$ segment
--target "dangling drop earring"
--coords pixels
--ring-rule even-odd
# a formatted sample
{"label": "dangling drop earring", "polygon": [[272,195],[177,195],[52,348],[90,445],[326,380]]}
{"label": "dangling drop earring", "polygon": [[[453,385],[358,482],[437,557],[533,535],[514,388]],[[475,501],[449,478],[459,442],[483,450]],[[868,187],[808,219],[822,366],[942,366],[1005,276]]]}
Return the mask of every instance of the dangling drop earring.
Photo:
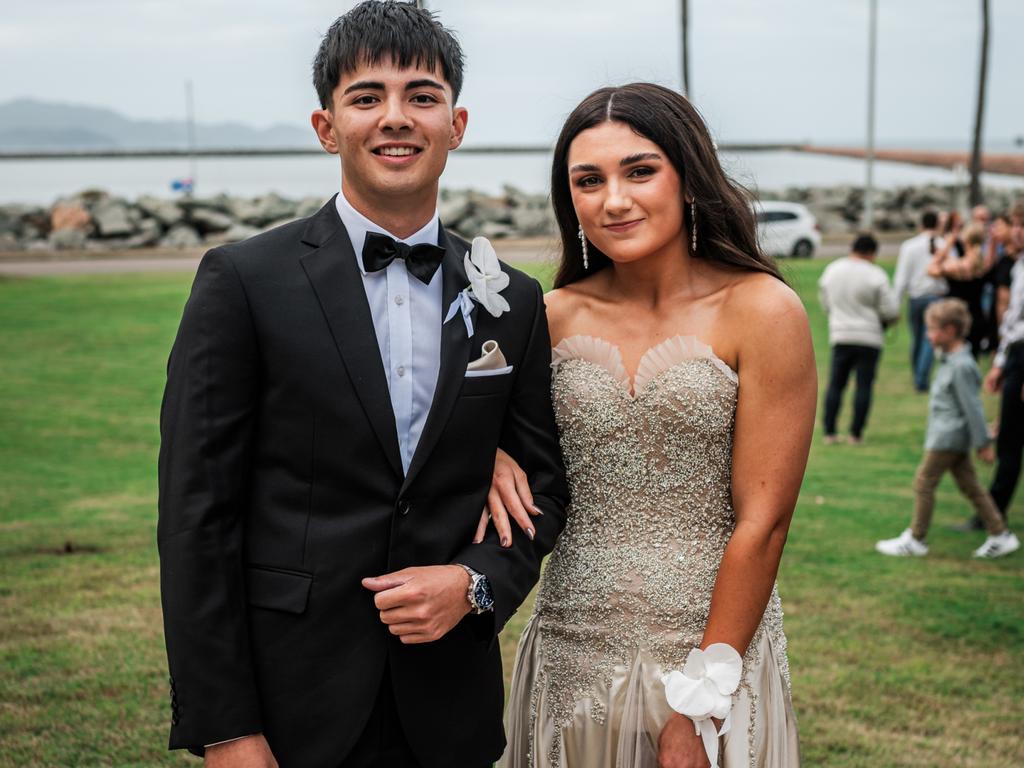
{"label": "dangling drop earring", "polygon": [[691,245],[692,243],[692,252],[695,256],[697,247],[697,233],[696,210],[695,199],[691,203],[692,236]]}
{"label": "dangling drop earring", "polygon": [[578,236],[581,243],[583,262],[583,266],[585,271],[589,269],[587,240],[581,223],[580,223]]}

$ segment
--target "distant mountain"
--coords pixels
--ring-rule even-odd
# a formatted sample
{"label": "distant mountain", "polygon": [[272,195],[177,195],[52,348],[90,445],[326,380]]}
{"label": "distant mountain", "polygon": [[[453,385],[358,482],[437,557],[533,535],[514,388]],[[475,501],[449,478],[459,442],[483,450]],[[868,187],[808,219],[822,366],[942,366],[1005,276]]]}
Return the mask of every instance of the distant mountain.
{"label": "distant mountain", "polygon": [[[19,99],[0,103],[0,151],[128,149],[183,149],[187,147],[187,127],[185,121],[134,120],[109,109],[28,99]],[[281,124],[261,129],[238,123],[196,123],[196,142],[198,148],[297,148],[318,146],[312,130]]]}

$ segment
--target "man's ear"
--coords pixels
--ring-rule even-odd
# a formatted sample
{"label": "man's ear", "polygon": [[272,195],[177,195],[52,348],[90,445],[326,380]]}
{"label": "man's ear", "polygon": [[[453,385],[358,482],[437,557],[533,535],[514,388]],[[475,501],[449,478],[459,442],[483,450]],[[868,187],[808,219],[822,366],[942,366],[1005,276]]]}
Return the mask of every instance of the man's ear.
{"label": "man's ear", "polygon": [[462,143],[466,129],[468,120],[468,111],[463,107],[455,107],[453,111],[452,130],[449,145],[449,150],[457,149]]}
{"label": "man's ear", "polygon": [[334,117],[331,111],[327,109],[320,109],[313,112],[311,116],[311,124],[323,148],[329,153],[337,155],[339,151],[336,139],[333,133],[333,127]]}

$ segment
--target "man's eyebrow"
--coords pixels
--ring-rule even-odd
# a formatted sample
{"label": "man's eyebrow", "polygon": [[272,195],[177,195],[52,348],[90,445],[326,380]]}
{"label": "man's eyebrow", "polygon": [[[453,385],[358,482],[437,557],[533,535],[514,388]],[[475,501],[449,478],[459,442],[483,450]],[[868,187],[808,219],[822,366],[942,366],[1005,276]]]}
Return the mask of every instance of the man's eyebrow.
{"label": "man's eyebrow", "polygon": [[364,80],[354,83],[346,88],[343,93],[346,94],[356,90],[385,90],[385,85],[381,82]]}
{"label": "man's eyebrow", "polygon": [[569,171],[570,173],[581,172],[597,172],[601,169],[596,165],[590,164],[578,164],[571,167]]}
{"label": "man's eyebrow", "polygon": [[406,84],[405,89],[406,91],[425,87],[434,88],[442,91],[444,88],[443,84],[430,79],[417,79]]}
{"label": "man's eyebrow", "polygon": [[646,152],[631,155],[624,158],[620,161],[620,166],[625,166],[647,160],[662,160],[661,155],[655,152]]}
{"label": "man's eyebrow", "polygon": [[[344,94],[359,90],[387,90],[384,82],[363,80],[352,84],[344,90]],[[439,90],[444,90],[443,84],[431,79],[424,78],[411,81],[404,86],[406,91],[425,87],[432,88]]]}

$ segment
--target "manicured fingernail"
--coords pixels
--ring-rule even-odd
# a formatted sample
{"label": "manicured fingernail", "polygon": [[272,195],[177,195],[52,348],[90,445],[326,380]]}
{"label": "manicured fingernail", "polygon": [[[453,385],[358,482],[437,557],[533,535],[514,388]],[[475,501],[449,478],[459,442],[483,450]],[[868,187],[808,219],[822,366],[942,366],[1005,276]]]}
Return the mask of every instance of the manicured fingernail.
{"label": "manicured fingernail", "polygon": [[474,538],[472,542],[473,544],[477,544],[481,543],[482,539],[478,538]]}
{"label": "manicured fingernail", "polygon": [[531,541],[534,540],[535,536],[535,532],[533,528],[527,528],[526,532]]}
{"label": "manicured fingernail", "polygon": [[533,505],[532,509],[539,515],[543,515],[544,514],[542,510],[537,506]]}
{"label": "manicured fingernail", "polygon": [[511,543],[510,539],[507,537],[503,537],[501,541],[502,546],[507,547],[509,547]]}

